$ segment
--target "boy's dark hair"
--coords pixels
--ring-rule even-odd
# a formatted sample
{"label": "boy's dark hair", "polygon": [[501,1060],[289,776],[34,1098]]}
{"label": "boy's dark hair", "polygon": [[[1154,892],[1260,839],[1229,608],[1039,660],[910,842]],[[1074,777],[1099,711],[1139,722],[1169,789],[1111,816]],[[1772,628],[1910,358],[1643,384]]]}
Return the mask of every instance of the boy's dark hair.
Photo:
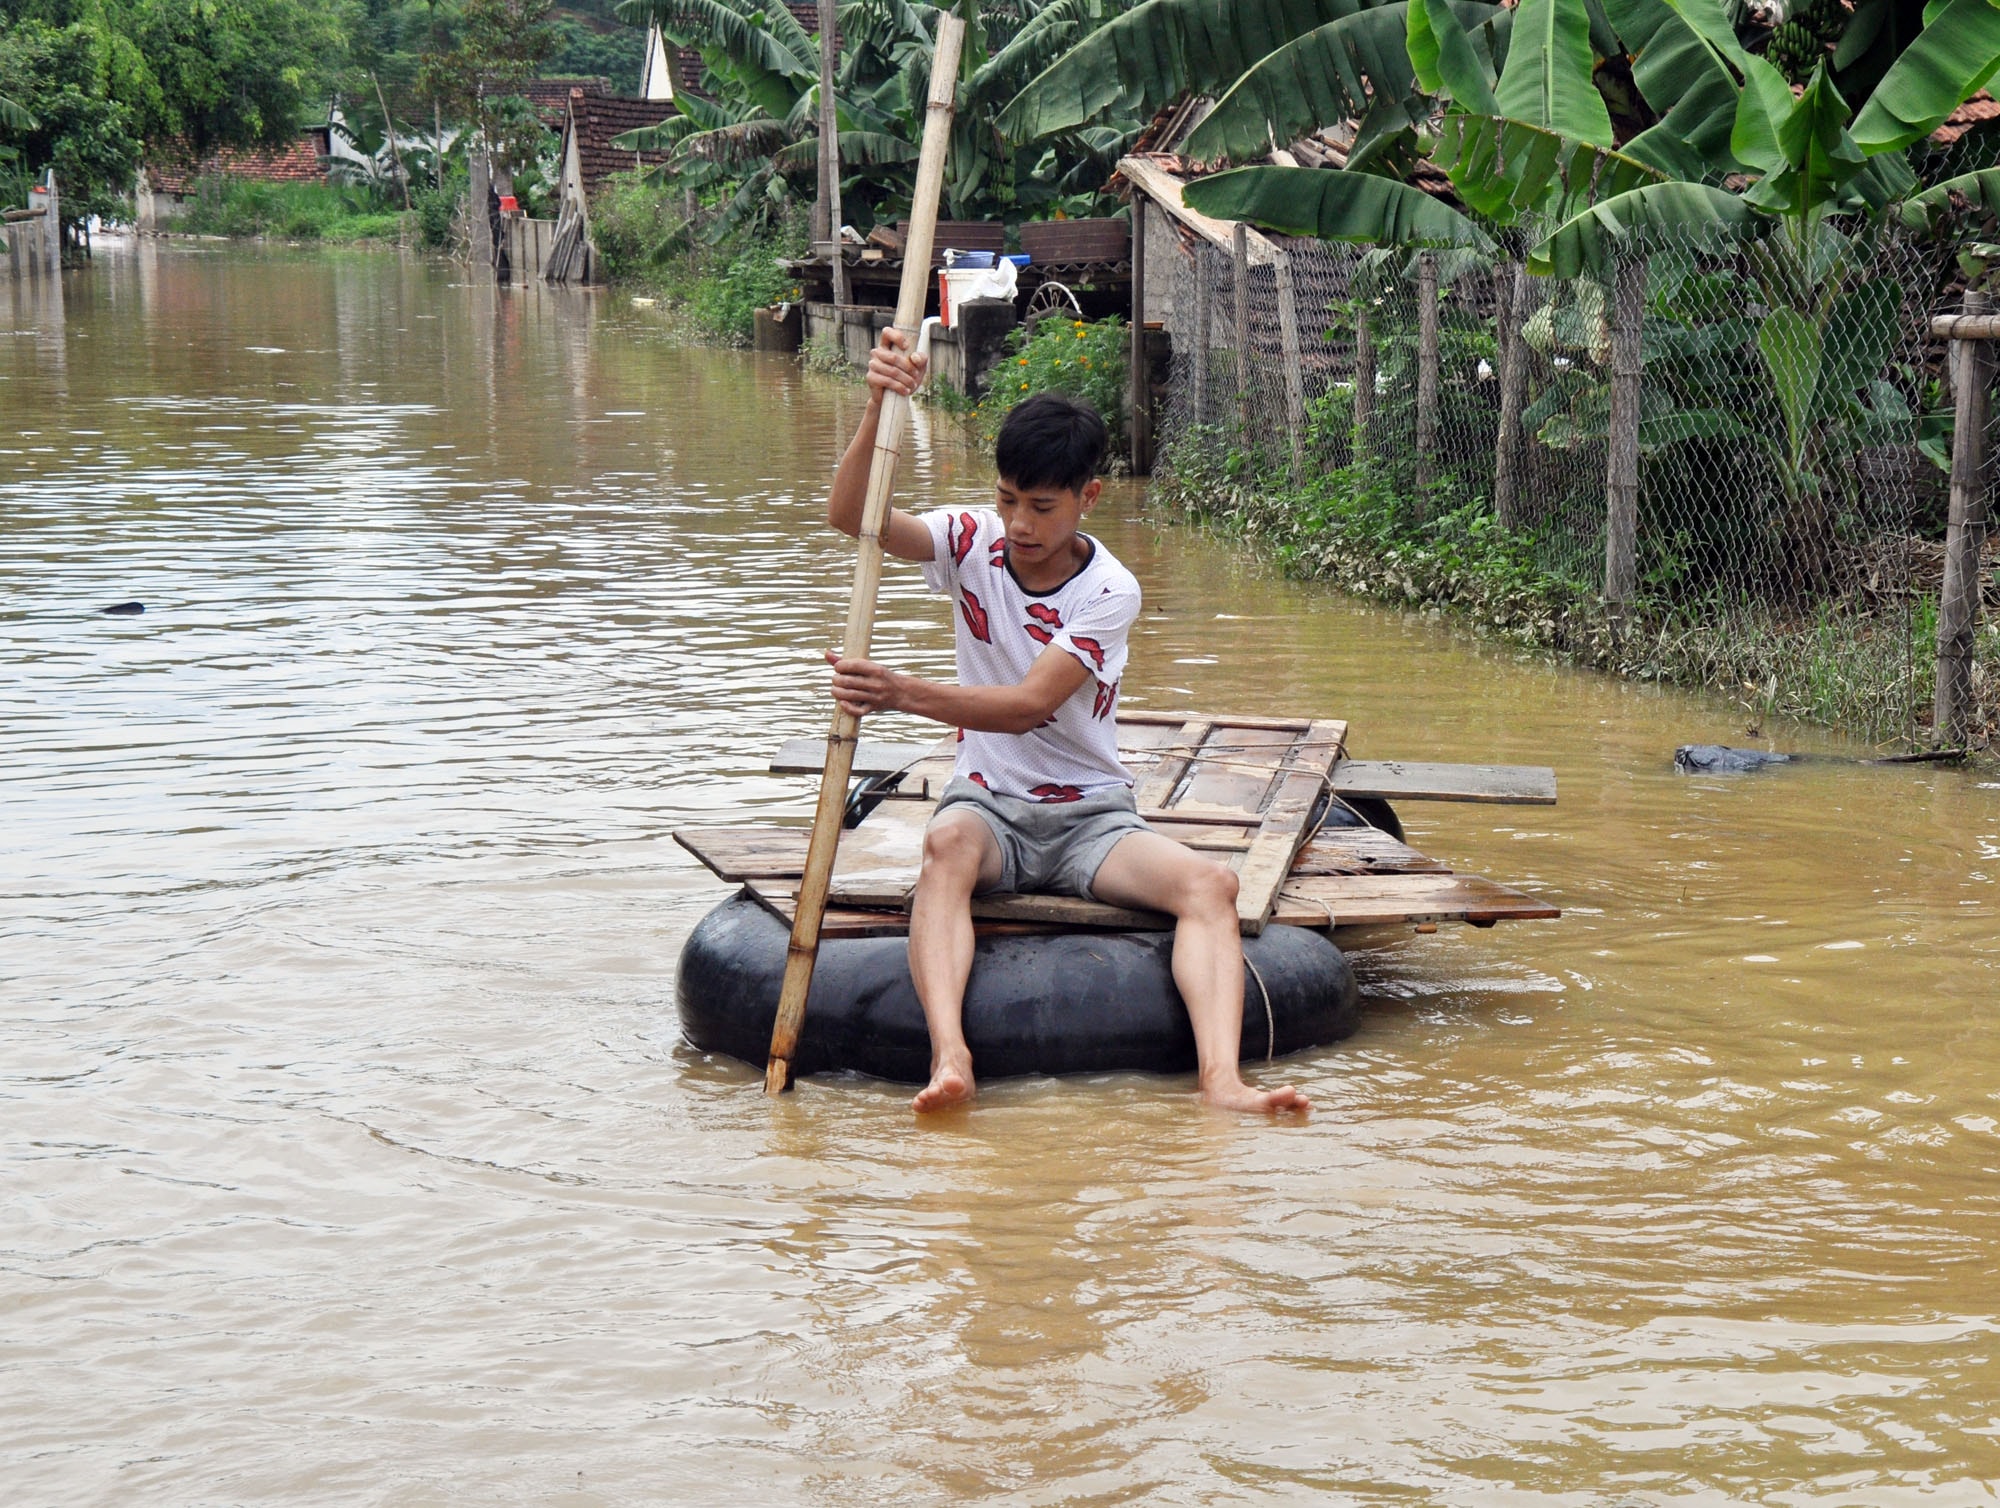
{"label": "boy's dark hair", "polygon": [[1079,491],[1097,475],[1109,440],[1104,422],[1091,405],[1066,393],[1045,390],[1015,405],[1002,423],[995,442],[995,464],[998,477],[1025,491],[1045,487]]}

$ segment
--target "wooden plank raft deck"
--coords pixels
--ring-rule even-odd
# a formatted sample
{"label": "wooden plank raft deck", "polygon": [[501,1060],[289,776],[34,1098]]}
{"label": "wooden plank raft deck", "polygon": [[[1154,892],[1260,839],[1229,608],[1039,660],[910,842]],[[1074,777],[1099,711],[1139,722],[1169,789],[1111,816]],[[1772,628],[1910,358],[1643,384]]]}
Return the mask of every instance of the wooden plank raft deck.
{"label": "wooden plank raft deck", "polygon": [[[1320,928],[1457,921],[1488,927],[1498,921],[1554,918],[1560,911],[1534,897],[1478,876],[1460,875],[1373,827],[1308,827],[1321,798],[1330,793],[1416,799],[1553,802],[1554,776],[1544,769],[1351,761],[1344,758],[1346,724],[1333,720],[1237,717],[1140,711],[1119,717],[1120,755],[1136,777],[1135,800],[1148,825],[1225,863],[1239,875],[1239,924],[1251,935],[1272,923]],[[921,860],[922,832],[952,771],[955,741],[948,736],[931,745],[900,746],[862,740],[856,753],[855,775],[903,777],[858,826],[842,833],[823,934],[828,937],[899,935],[908,929],[907,907]],[[804,827],[724,826],[677,831],[675,839],[725,881],[744,884],[765,905],[789,922],[809,839]],[[1064,896],[989,895],[972,902],[980,934],[1086,928],[1165,929],[1172,918]],[[794,740],[784,745],[770,767],[777,773],[818,774],[825,754],[822,740]]]}

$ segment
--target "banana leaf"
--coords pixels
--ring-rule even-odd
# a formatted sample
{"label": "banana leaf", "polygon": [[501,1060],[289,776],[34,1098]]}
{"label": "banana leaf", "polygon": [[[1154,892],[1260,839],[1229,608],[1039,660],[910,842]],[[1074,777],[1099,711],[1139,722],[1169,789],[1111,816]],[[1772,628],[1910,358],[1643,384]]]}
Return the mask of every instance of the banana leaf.
{"label": "banana leaf", "polygon": [[1115,107],[1125,114],[1147,115],[1185,91],[1218,94],[1275,50],[1317,28],[1370,7],[1370,0],[1148,0],[1092,33],[1039,74],[1000,112],[995,125],[1009,141],[1024,142],[1090,121]]}
{"label": "banana leaf", "polygon": [[[1834,87],[1822,61],[1814,71],[1804,91],[1775,124],[1776,165],[1766,168],[1766,176],[1748,190],[1746,200],[1762,209],[1802,219],[1827,207],[1839,197],[1841,189],[1863,169],[1867,160],[1846,129],[1849,109]],[[1761,117],[1762,105],[1746,88],[1743,109]]]}
{"label": "banana leaf", "polygon": [[1654,183],[1602,201],[1571,218],[1529,252],[1528,266],[1531,273],[1573,279],[1586,274],[1601,281],[1611,276],[1618,255],[1643,255],[1655,248],[1718,250],[1766,235],[1776,223],[1735,195],[1708,185],[1677,182]]}
{"label": "banana leaf", "polygon": [[1621,151],[1673,175],[1694,180],[1737,166],[1728,149],[1737,105],[1738,83],[1726,64],[1677,10],[1660,0],[1606,0],[1607,11],[1632,62],[1633,80],[1643,98],[1661,117],[1654,125],[1627,141]]}
{"label": "banana leaf", "polygon": [[0,127],[13,130],[28,131],[36,129],[36,118],[24,108],[4,95],[0,95]]}
{"label": "banana leaf", "polygon": [[1512,25],[1507,60],[1495,93],[1496,113],[1607,149],[1614,143],[1608,108],[1594,85],[1589,14],[1581,0],[1519,0]]}
{"label": "banana leaf", "polygon": [[818,69],[818,44],[783,4],[747,13],[722,0],[624,0],[614,8],[621,21],[640,28],[657,21],[668,38],[680,45],[700,49],[714,47],[765,72],[792,79],[816,80]]}
{"label": "banana leaf", "polygon": [[[842,131],[838,135],[840,165],[844,174],[859,169],[891,167],[915,162],[920,155],[918,148],[899,137],[880,132]],[[818,137],[814,136],[788,144],[771,156],[773,164],[781,173],[794,174],[812,170],[817,167]]]}
{"label": "banana leaf", "polygon": [[1493,239],[1465,215],[1408,184],[1366,173],[1255,165],[1197,180],[1185,188],[1184,201],[1201,213],[1225,219],[1241,220],[1290,234],[1363,243],[1471,247],[1493,250]]}
{"label": "banana leaf", "polygon": [[[1186,140],[1187,155],[1206,161],[1250,158],[1317,128],[1380,109],[1396,108],[1396,125],[1414,125],[1430,112],[1419,93],[1406,41],[1408,4],[1392,0],[1314,29],[1259,60],[1236,81]],[[1499,6],[1458,0],[1474,26],[1501,10]],[[1471,51],[1460,29],[1459,40]]]}
{"label": "banana leaf", "polygon": [[1937,129],[1957,106],[1986,85],[2000,68],[2000,10],[1989,0],[1946,0],[1927,9],[1924,28],[1884,74],[1855,119],[1851,134],[1862,151],[1870,154],[1908,146]]}
{"label": "banana leaf", "polygon": [[1430,95],[1446,93],[1461,110],[1480,115],[1500,115],[1491,87],[1497,74],[1490,57],[1483,61],[1454,11],[1433,10],[1432,0],[1408,0],[1406,48],[1418,84]]}
{"label": "banana leaf", "polygon": [[1564,220],[1589,203],[1628,192],[1643,185],[1666,181],[1665,175],[1645,163],[1523,122],[1454,112],[1443,117],[1432,159],[1449,177],[1470,211],[1507,224],[1526,213],[1543,212]]}
{"label": "banana leaf", "polygon": [[1952,196],[1957,196],[1973,208],[1991,211],[2000,210],[2000,168],[1987,168],[1949,179],[1905,201],[1900,216],[1902,223],[1910,229],[1937,228],[1952,210]]}

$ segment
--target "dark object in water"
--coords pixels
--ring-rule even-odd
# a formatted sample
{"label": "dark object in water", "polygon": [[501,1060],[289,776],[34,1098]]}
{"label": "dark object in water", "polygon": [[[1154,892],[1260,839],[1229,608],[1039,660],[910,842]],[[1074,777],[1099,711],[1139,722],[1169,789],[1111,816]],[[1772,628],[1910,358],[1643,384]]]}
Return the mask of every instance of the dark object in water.
{"label": "dark object in water", "polygon": [[1686,745],[1675,749],[1674,768],[1683,773],[1738,773],[1756,770],[1770,765],[1796,762],[1798,756],[1717,745]]}
{"label": "dark object in water", "polygon": [[[1116,1071],[1189,1072],[1197,1066],[1192,1028],[1171,976],[1171,931],[990,935],[979,940],[965,1002],[965,1030],[980,1078]],[[910,976],[905,935],[829,939],[821,943],[794,1067],[799,1074],[845,1069],[905,1083],[924,1083],[930,1075],[930,1037]],[[692,1045],[762,1067],[769,1048],[789,941],[789,927],[744,891],[713,909],[694,929],[680,956],[675,994],[683,1030]],[[1317,932],[1279,924],[1243,941],[1248,961],[1242,1054],[1253,1061],[1343,1039],[1357,1028],[1359,989],[1343,952]]]}
{"label": "dark object in water", "polygon": [[144,604],[137,601],[127,601],[108,606],[99,610],[102,615],[117,616],[136,616],[142,614],[145,610]]}
{"label": "dark object in water", "polygon": [[1962,747],[1861,759],[1830,755],[1783,754],[1713,745],[1686,745],[1676,749],[1674,759],[1675,768],[1682,773],[1738,773],[1752,771],[1769,765],[1807,762],[1883,765],[1955,763],[1964,759],[1970,751]]}

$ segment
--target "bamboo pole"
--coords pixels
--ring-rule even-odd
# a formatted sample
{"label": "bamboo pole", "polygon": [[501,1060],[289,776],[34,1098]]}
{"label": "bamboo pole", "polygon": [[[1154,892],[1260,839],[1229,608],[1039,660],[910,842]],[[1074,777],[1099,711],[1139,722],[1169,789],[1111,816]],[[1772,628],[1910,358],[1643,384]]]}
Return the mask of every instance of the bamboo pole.
{"label": "bamboo pole", "polygon": [[1607,504],[1604,597],[1615,608],[1625,607],[1636,593],[1636,566],[1641,358],[1641,336],[1647,263],[1643,257],[1629,256],[1620,260],[1615,282],[1610,348],[1611,390],[1607,446]]}
{"label": "bamboo pole", "polygon": [[[1987,523],[1988,422],[1995,357],[1988,339],[1976,336],[1953,341],[1948,365],[1956,388],[1947,539],[1937,627],[1933,738],[1955,747],[1966,742],[1972,698],[1971,670],[1981,602],[1980,561]],[[1967,291],[1959,328],[1978,329],[1991,322],[1987,295]]]}
{"label": "bamboo pole", "polygon": [[404,166],[396,140],[393,123],[379,79],[371,71],[369,75],[378,97],[378,104],[383,114],[385,135],[402,184],[402,194],[407,212],[413,208],[409,176]]}
{"label": "bamboo pole", "polygon": [[1365,293],[1357,296],[1355,312],[1353,375],[1354,388],[1353,411],[1353,444],[1355,459],[1361,461],[1372,459],[1372,434],[1376,399],[1377,371],[1372,329],[1372,301]]}
{"label": "bamboo pole", "polygon": [[1237,221],[1232,230],[1232,251],[1234,302],[1235,369],[1237,392],[1238,422],[1243,444],[1248,445],[1250,432],[1250,403],[1251,357],[1249,327],[1249,271],[1247,226]]}
{"label": "bamboo pole", "polygon": [[1421,252],[1418,259],[1418,364],[1415,427],[1415,478],[1419,493],[1417,504],[1420,517],[1428,514],[1428,499],[1424,494],[1435,477],[1436,425],[1440,376],[1440,345],[1437,260],[1433,252]]}
{"label": "bamboo pole", "polygon": [[1287,412],[1287,424],[1295,479],[1303,473],[1304,461],[1305,419],[1302,361],[1295,292],[1289,254],[1280,253],[1274,267]]}
{"label": "bamboo pole", "polygon": [[[859,719],[836,707],[827,741],[827,752],[807,860],[800,884],[765,1079],[766,1094],[779,1094],[789,1087],[792,1063],[803,1023],[858,738]],[[895,323],[915,344],[929,299],[933,239],[952,123],[964,21],[948,13],[940,18]],[[869,651],[883,559],[882,545],[909,406],[907,398],[886,391],[879,414],[859,537],[859,549],[842,651],[843,658],[865,657]]]}
{"label": "bamboo pole", "polygon": [[1208,272],[1206,248],[1197,243],[1193,253],[1193,266],[1195,285],[1194,345],[1191,353],[1194,423],[1205,426],[1208,419],[1208,398],[1210,359],[1210,341],[1213,318],[1213,291]]}
{"label": "bamboo pole", "polygon": [[1151,469],[1150,363],[1148,359],[1146,327],[1147,196],[1136,191],[1132,196],[1131,219],[1130,344],[1128,366],[1131,464],[1134,475],[1148,475]]}
{"label": "bamboo pole", "polygon": [[842,240],[842,209],[840,187],[840,164],[835,83],[838,41],[836,0],[818,0],[820,68],[819,73],[820,107],[820,165],[821,185],[832,248],[832,297],[836,310],[850,303],[850,290]]}
{"label": "bamboo pole", "polygon": [[1494,500],[1496,518],[1502,528],[1512,530],[1519,525],[1519,471],[1521,455],[1522,423],[1527,382],[1528,348],[1523,334],[1531,294],[1525,264],[1505,264],[1496,274],[1497,315],[1500,333],[1500,400],[1496,443]]}

